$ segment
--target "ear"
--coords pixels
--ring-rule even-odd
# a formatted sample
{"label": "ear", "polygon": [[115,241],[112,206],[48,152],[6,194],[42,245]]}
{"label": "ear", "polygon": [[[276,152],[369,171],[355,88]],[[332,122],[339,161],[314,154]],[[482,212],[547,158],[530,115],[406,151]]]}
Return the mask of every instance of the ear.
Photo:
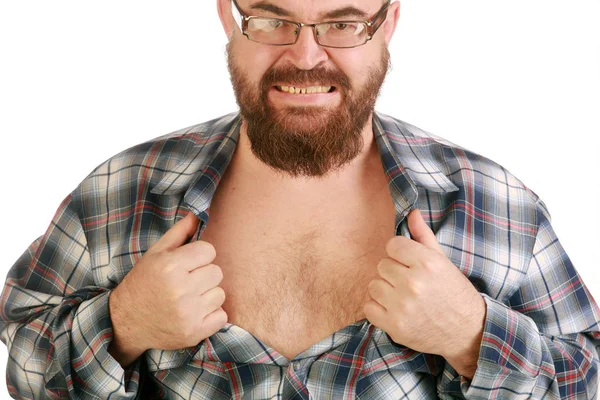
{"label": "ear", "polygon": [[400,1],[395,1],[390,4],[388,10],[388,14],[383,26],[379,29],[383,29],[385,41],[387,46],[389,46],[399,20],[400,14]]}
{"label": "ear", "polygon": [[231,0],[217,0],[217,7],[220,20],[224,30],[229,40],[230,40],[236,28],[236,24],[233,18],[231,7]]}

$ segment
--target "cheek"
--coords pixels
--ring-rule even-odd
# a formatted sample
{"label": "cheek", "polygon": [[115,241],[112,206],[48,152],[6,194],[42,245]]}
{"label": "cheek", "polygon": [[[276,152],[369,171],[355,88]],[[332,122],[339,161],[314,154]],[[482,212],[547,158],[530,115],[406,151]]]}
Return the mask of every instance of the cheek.
{"label": "cheek", "polygon": [[378,66],[379,56],[374,50],[358,47],[353,49],[341,49],[334,53],[330,53],[330,58],[334,65],[338,69],[348,77],[352,83],[353,87],[360,87],[366,82],[367,78],[366,71],[370,68]]}
{"label": "cheek", "polygon": [[266,46],[256,45],[258,46],[244,46],[242,50],[238,54],[238,59],[237,61],[238,65],[242,67],[251,81],[258,84],[265,73],[270,68],[275,64],[278,58],[273,50],[265,49]]}

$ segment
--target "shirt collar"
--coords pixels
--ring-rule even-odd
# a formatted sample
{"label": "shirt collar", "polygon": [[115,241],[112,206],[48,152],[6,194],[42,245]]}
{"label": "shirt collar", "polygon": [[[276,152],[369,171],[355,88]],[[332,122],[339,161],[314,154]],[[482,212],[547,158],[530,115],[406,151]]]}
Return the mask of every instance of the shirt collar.
{"label": "shirt collar", "polygon": [[[373,130],[397,213],[396,220],[396,228],[414,206],[418,196],[418,186],[433,192],[447,192],[459,190],[443,173],[443,139],[434,136],[412,125],[378,112],[373,112]],[[157,185],[152,188],[151,193],[169,195],[185,192],[184,201],[197,215],[204,213],[209,206],[218,185],[232,157],[239,138],[241,119],[239,113],[233,113],[191,128],[186,135],[192,135],[193,144],[182,156],[182,160],[161,179]]]}

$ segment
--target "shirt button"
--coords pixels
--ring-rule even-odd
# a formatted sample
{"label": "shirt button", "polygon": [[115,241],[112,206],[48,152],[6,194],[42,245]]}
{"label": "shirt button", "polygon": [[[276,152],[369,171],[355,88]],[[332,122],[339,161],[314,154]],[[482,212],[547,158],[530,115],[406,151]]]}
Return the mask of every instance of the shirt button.
{"label": "shirt button", "polygon": [[292,364],[293,369],[294,371],[298,371],[300,368],[300,362],[298,361],[294,361]]}

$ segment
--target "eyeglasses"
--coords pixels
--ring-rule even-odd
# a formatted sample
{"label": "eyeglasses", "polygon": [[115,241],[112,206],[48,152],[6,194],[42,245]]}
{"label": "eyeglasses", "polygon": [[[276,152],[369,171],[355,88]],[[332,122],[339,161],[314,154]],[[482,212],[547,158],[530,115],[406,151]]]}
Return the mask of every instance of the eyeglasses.
{"label": "eyeglasses", "polygon": [[312,24],[307,24],[281,19],[245,15],[240,9],[236,0],[232,0],[233,5],[232,10],[236,22],[241,31],[249,40],[264,44],[277,46],[290,45],[296,43],[302,26],[312,27],[316,42],[323,47],[342,48],[352,48],[366,44],[372,38],[387,16],[387,11],[391,1],[387,1],[372,19],[368,21],[335,21]]}

